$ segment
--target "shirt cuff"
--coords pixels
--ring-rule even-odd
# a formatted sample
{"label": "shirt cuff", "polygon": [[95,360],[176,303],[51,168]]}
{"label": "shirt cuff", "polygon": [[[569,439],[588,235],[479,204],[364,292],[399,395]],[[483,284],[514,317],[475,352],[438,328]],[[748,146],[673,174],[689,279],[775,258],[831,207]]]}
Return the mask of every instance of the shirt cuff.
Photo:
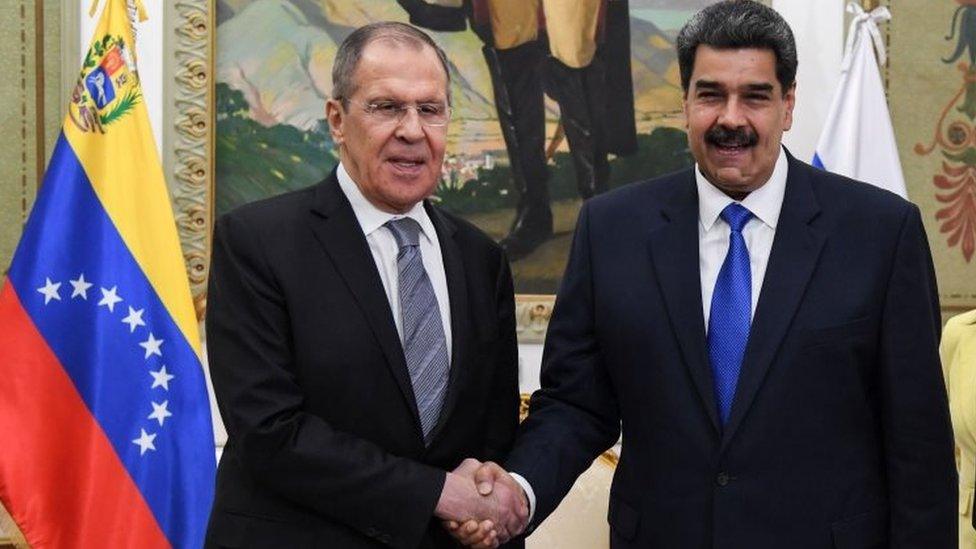
{"label": "shirt cuff", "polygon": [[510,476],[520,485],[524,492],[528,501],[529,512],[528,523],[531,525],[536,507],[536,500],[534,492],[531,486],[525,478],[518,474],[513,472],[509,472]]}

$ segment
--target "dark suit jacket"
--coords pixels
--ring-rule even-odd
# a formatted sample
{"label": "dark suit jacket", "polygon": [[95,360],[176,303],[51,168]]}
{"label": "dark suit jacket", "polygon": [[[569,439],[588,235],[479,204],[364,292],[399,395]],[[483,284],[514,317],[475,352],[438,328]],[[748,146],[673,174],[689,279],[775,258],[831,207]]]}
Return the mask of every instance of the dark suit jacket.
{"label": "dark suit jacket", "polygon": [[542,381],[506,466],[528,479],[538,499],[534,522],[542,521],[564,496],[578,474],[622,434],[622,452],[611,490],[609,518],[613,548],[950,548],[956,544],[956,481],[947,402],[937,353],[940,319],[933,266],[917,207],[887,192],[815,169],[790,157],[786,193],[728,424],[722,429],[717,417],[702,311],[698,243],[698,197],[692,170],[623,188],[588,201],[580,214],[570,258],[549,328],[543,360]]}
{"label": "dark suit jacket", "polygon": [[214,389],[229,438],[218,468],[216,497],[206,543],[218,547],[438,548],[455,546],[432,515],[446,475],[466,457],[499,460],[510,448],[518,421],[517,350],[514,327],[514,300],[510,269],[499,247],[471,225],[428,205],[427,210],[438,233],[448,282],[453,342],[449,386],[443,411],[429,447],[424,446],[414,397],[395,322],[367,243],[351,207],[333,175],[317,186],[247,205],[220,218],[215,230],[207,315],[208,354]]}

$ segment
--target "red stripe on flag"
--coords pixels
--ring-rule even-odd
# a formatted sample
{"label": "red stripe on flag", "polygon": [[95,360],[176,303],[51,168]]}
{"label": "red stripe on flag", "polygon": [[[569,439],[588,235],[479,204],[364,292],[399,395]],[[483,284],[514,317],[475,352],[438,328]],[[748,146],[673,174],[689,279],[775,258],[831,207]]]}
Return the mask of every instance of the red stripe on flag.
{"label": "red stripe on flag", "polygon": [[19,526],[29,544],[34,548],[101,547],[168,547],[169,543],[101,428],[92,416],[61,365],[26,313],[9,281],[5,279],[0,296],[0,355],[0,440],[4,441],[0,455],[0,499]]}

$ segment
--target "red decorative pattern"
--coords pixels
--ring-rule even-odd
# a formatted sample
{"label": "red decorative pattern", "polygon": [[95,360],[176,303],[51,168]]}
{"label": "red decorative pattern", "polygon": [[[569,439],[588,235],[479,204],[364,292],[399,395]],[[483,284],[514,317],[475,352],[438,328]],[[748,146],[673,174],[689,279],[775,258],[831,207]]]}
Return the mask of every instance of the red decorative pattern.
{"label": "red decorative pattern", "polygon": [[940,232],[949,235],[947,243],[951,248],[961,244],[961,250],[966,261],[970,262],[976,250],[976,168],[970,165],[952,166],[943,161],[943,171],[945,175],[936,175],[933,179],[935,186],[944,192],[936,192],[936,199],[947,206],[937,211],[935,218],[941,221]]}
{"label": "red decorative pattern", "polygon": [[962,86],[943,108],[936,125],[933,140],[927,145],[919,143],[914,146],[915,153],[921,156],[929,155],[938,149],[944,158],[941,173],[934,174],[932,182],[936,188],[935,198],[944,206],[935,213],[941,234],[947,235],[947,245],[951,248],[959,247],[965,261],[970,264],[976,251],[976,71],[972,65],[960,62],[957,66],[962,76]]}

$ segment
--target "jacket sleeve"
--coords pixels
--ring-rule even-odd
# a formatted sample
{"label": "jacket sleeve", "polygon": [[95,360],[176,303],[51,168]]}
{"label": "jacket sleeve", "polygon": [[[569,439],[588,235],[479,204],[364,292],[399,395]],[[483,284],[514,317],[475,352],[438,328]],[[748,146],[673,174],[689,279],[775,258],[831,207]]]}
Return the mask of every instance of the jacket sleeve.
{"label": "jacket sleeve", "polygon": [[519,474],[527,480],[536,496],[536,507],[533,513],[532,528],[542,522],[558,505],[577,479],[600,454],[616,442],[620,433],[620,417],[615,393],[603,362],[594,324],[594,301],[591,263],[591,243],[589,208],[587,202],[580,213],[568,263],[547,332],[541,375],[541,387],[531,398],[529,415],[520,428],[514,449],[506,463],[506,469]]}
{"label": "jacket sleeve", "polygon": [[882,422],[891,513],[890,520],[890,548],[926,547],[954,547],[957,543],[957,481],[953,455],[953,441],[947,399],[940,366],[938,349],[941,320],[933,264],[918,209],[913,204],[906,211],[890,273],[883,312],[880,351]]}
{"label": "jacket sleeve", "polygon": [[495,292],[498,332],[499,336],[494,376],[490,402],[486,411],[486,423],[487,427],[484,438],[484,460],[500,462],[506,457],[512,446],[519,421],[519,406],[518,349],[516,336],[514,291],[511,271],[506,257],[501,253]]}
{"label": "jacket sleeve", "polygon": [[261,235],[249,223],[231,214],[218,221],[214,236],[206,325],[210,371],[220,411],[234,448],[233,455],[255,482],[289,500],[393,547],[418,547],[429,524],[445,480],[445,472],[389,453],[377,445],[333,428],[321,417],[304,412],[302,386],[296,377],[287,303],[261,245]]}

